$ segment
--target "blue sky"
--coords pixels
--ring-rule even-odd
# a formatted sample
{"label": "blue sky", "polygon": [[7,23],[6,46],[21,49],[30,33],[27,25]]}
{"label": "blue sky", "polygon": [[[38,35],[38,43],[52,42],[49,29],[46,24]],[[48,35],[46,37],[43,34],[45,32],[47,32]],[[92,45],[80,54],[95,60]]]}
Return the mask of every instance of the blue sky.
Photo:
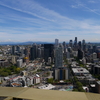
{"label": "blue sky", "polygon": [[84,39],[88,42],[100,42],[100,0],[0,0],[0,42],[14,41],[17,42],[33,41],[37,41],[54,42],[54,41],[57,37],[60,41],[60,42],[64,41],[68,41],[71,39],[75,40],[73,39],[78,36],[78,40],[80,40]]}

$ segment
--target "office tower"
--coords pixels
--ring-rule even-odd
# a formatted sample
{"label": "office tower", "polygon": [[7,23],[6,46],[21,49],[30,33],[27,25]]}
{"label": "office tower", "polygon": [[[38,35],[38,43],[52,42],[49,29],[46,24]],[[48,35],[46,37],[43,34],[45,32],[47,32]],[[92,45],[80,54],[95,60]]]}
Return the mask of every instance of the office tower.
{"label": "office tower", "polygon": [[30,49],[30,60],[34,60],[35,59],[34,54],[34,48],[32,46]]}
{"label": "office tower", "polygon": [[55,47],[58,47],[59,45],[59,40],[57,39],[55,39]]}
{"label": "office tower", "polygon": [[66,42],[63,42],[63,45],[64,55],[66,55]]}
{"label": "office tower", "polygon": [[78,49],[78,58],[81,59],[84,57],[84,52],[80,49]]}
{"label": "office tower", "polygon": [[33,60],[37,58],[37,46],[38,45],[34,44],[33,45],[30,49],[30,60]]}
{"label": "office tower", "polygon": [[44,58],[45,62],[48,62],[48,58],[51,57],[53,59],[54,52],[53,54],[54,45],[52,44],[44,44]]}
{"label": "office tower", "polygon": [[69,45],[72,49],[73,45],[73,41],[71,39],[69,42]]}
{"label": "office tower", "polygon": [[75,37],[74,44],[76,47],[77,45],[77,37]]}
{"label": "office tower", "polygon": [[60,46],[55,48],[55,66],[56,68],[63,67],[63,50],[61,44]]}
{"label": "office tower", "polygon": [[25,48],[24,47],[20,47],[20,56],[24,56],[22,57],[26,56],[24,54],[24,50]]}
{"label": "office tower", "polygon": [[34,57],[36,60],[37,56],[37,44],[33,44],[34,52]]}
{"label": "office tower", "polygon": [[82,50],[85,51],[86,51],[86,46],[84,38],[82,41]]}
{"label": "office tower", "polygon": [[68,80],[69,78],[69,69],[67,68],[56,68],[54,71],[54,79],[57,80]]}
{"label": "office tower", "polygon": [[94,44],[93,48],[93,52],[96,52],[96,46]]}
{"label": "office tower", "polygon": [[44,58],[44,47],[41,47],[41,58]]}
{"label": "office tower", "polygon": [[82,45],[85,45],[85,40],[83,38],[82,43]]}
{"label": "office tower", "polygon": [[16,46],[12,46],[12,55],[14,55],[16,50]]}
{"label": "office tower", "polygon": [[16,47],[16,51],[19,52],[20,52],[20,46],[17,45]]}
{"label": "office tower", "polygon": [[63,47],[66,47],[66,42],[64,40],[63,45]]}
{"label": "office tower", "polygon": [[29,52],[28,48],[25,48],[24,51],[25,56],[29,57]]}
{"label": "office tower", "polygon": [[37,51],[37,57],[40,58],[41,58],[41,48],[38,48]]}
{"label": "office tower", "polygon": [[81,49],[82,45],[80,40],[78,43],[78,48]]}

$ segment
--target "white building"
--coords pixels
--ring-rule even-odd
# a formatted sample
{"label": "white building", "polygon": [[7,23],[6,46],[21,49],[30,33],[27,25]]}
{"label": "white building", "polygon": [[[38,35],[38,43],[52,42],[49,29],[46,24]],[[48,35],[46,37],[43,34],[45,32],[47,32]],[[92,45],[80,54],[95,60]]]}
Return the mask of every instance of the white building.
{"label": "white building", "polygon": [[93,55],[93,59],[97,59],[97,53],[94,52]]}
{"label": "white building", "polygon": [[23,62],[23,60],[22,59],[18,59],[17,62],[17,66],[20,67],[22,66]]}
{"label": "white building", "polygon": [[87,69],[83,68],[72,68],[72,70],[74,74],[74,75],[78,76],[82,76],[84,74],[89,74],[89,71]]}
{"label": "white building", "polygon": [[57,39],[55,39],[55,47],[58,47],[59,45],[59,40]]}

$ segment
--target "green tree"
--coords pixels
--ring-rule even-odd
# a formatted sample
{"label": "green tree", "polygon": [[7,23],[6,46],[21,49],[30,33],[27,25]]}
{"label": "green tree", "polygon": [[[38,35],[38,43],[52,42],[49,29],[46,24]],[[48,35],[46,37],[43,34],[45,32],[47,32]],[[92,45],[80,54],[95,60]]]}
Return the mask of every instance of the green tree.
{"label": "green tree", "polygon": [[54,79],[52,78],[50,78],[46,81],[49,83],[53,83],[54,81]]}
{"label": "green tree", "polygon": [[5,76],[3,77],[10,75],[6,72],[1,72],[3,73],[0,73],[1,76]]}

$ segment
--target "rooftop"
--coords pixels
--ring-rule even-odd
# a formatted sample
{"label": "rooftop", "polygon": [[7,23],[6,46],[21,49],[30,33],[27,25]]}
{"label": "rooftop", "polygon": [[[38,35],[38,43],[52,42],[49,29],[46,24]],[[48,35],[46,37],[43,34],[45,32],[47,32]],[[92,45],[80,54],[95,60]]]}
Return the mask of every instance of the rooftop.
{"label": "rooftop", "polygon": [[97,82],[100,86],[100,81],[98,81]]}
{"label": "rooftop", "polygon": [[72,68],[73,72],[76,73],[88,73],[89,75],[89,71],[87,69],[83,68]]}
{"label": "rooftop", "polygon": [[36,89],[32,88],[28,88],[12,87],[0,87],[0,96],[4,97],[8,97],[9,99],[6,100],[11,100],[11,97],[18,98],[26,99],[39,100],[100,100],[100,94],[89,93],[83,92],[74,92],[62,91],[50,90]]}

